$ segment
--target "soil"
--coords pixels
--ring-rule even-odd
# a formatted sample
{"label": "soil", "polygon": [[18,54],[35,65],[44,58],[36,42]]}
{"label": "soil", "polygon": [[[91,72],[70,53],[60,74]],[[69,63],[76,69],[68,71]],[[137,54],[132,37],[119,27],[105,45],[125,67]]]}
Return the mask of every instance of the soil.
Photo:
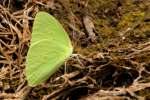
{"label": "soil", "polygon": [[[0,100],[150,100],[150,25],[150,0],[0,0]],[[32,88],[27,85],[26,77],[25,77],[26,57],[30,43],[34,18],[37,12],[44,11],[54,16],[63,26],[67,32],[74,48],[74,54],[79,54],[78,58],[74,57],[69,59],[67,62],[67,71],[65,74],[64,71],[65,65],[63,64],[60,69],[45,82],[42,84]]]}

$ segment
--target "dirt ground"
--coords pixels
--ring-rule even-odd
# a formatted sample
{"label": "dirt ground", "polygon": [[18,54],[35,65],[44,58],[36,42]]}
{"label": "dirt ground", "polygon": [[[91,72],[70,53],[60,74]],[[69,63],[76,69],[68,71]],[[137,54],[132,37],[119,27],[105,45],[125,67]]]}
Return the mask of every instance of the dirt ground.
{"label": "dirt ground", "polygon": [[[0,100],[150,100],[150,0],[0,0]],[[27,83],[24,70],[26,66],[25,67],[26,56],[30,43],[33,22],[35,16],[38,11],[44,11],[50,13],[60,21],[70,37],[74,50],[73,54],[80,54],[79,59],[71,58],[67,61],[67,73],[64,74],[64,65],[62,65],[60,69],[44,83],[38,86],[32,88],[27,86]]]}

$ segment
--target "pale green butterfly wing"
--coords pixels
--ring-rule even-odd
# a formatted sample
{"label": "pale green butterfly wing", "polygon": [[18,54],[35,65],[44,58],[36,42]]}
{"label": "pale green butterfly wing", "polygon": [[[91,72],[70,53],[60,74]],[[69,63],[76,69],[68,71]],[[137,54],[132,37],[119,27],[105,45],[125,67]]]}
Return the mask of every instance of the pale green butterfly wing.
{"label": "pale green butterfly wing", "polygon": [[35,86],[43,82],[49,78],[59,67],[72,53],[73,48],[72,47],[71,42],[67,34],[61,25],[55,18],[48,14],[43,12],[40,12],[36,15],[33,27],[33,29],[31,43],[27,56],[26,66],[26,75],[29,86]]}
{"label": "pale green butterfly wing", "polygon": [[[51,75],[59,68],[60,64],[62,64],[66,58],[70,56],[72,52],[68,50],[69,49],[62,46],[61,48],[61,46],[59,47],[57,46],[58,44],[48,40],[42,40],[38,43],[34,43],[36,44],[31,45],[30,49],[28,53],[28,57],[30,57],[31,58],[27,59],[27,67],[26,71],[28,83],[31,86],[35,86],[41,83],[47,79]],[[45,49],[46,46],[49,49]],[[37,52],[40,50],[42,52]],[[52,44],[54,45],[51,45]]]}
{"label": "pale green butterfly wing", "polygon": [[41,39],[46,39],[46,38],[48,39],[57,40],[64,45],[71,47],[72,47],[71,44],[70,40],[67,33],[66,32],[60,23],[52,16],[47,13],[43,12],[38,12],[40,13],[36,13],[38,14],[36,15],[33,27],[32,35],[33,39],[32,37],[32,42],[40,41],[38,40]]}

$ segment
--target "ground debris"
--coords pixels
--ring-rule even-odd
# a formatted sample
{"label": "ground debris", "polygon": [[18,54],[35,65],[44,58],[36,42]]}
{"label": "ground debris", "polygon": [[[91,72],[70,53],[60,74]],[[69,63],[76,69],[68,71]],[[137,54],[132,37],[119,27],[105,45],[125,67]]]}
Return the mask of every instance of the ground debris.
{"label": "ground debris", "polygon": [[[150,4],[149,0],[0,0],[0,99],[9,100],[20,100],[18,99],[34,100],[83,100],[149,100],[150,96],[149,92],[150,90],[150,15]],[[35,15],[38,11],[45,11],[50,13],[60,21],[71,38],[74,49],[74,53],[78,54],[78,57],[71,58],[67,63],[67,71],[64,75],[64,66],[56,73],[44,83],[38,86],[32,88],[27,86],[26,77],[25,79],[24,73],[26,57],[30,42],[33,22]]]}

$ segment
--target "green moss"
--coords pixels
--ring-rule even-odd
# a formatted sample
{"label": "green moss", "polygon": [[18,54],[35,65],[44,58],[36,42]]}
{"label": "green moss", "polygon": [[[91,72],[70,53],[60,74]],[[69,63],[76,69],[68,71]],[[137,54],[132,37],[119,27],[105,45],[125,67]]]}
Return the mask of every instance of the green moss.
{"label": "green moss", "polygon": [[145,12],[138,11],[136,12],[130,12],[124,15],[118,24],[117,27],[119,30],[126,29],[130,27],[131,28],[135,27],[138,23],[139,25],[139,21],[140,23],[143,19],[145,15]]}

